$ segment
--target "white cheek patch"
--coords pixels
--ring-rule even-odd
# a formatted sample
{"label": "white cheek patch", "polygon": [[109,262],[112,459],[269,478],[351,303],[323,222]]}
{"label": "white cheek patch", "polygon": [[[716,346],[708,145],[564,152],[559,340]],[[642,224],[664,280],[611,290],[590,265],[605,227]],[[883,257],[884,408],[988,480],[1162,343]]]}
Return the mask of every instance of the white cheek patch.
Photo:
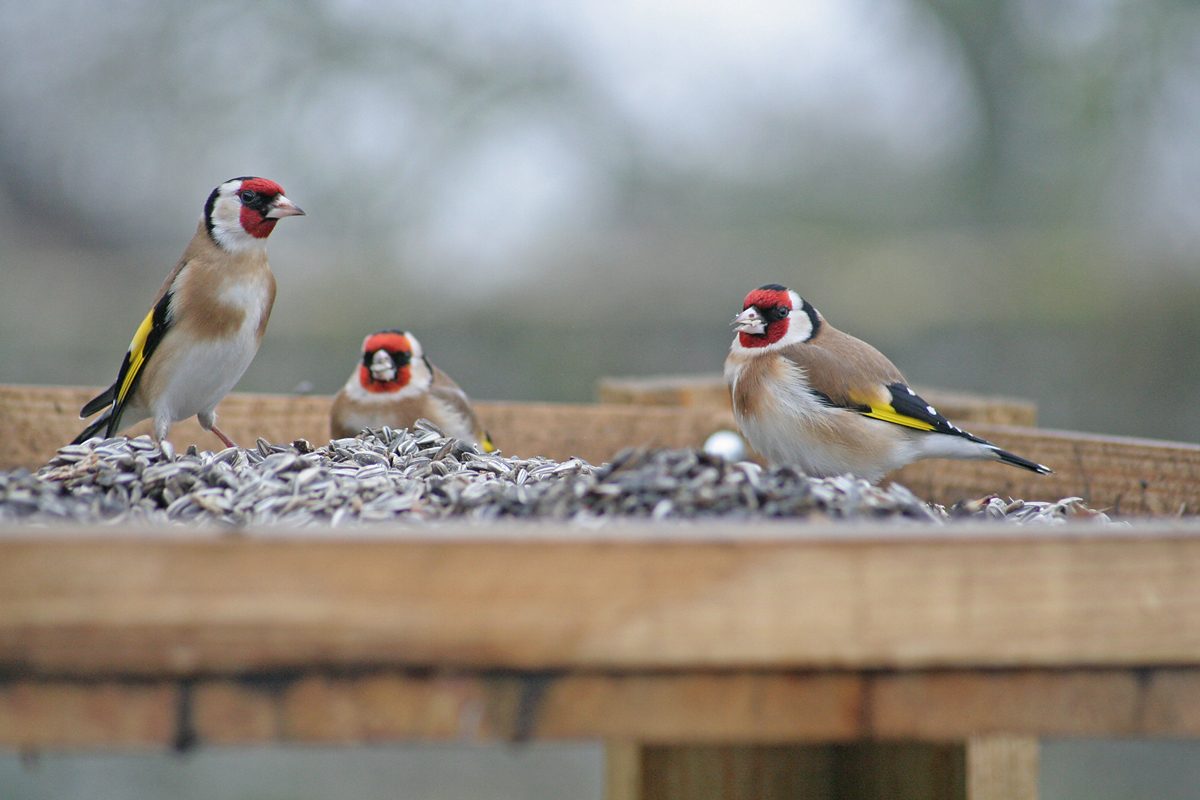
{"label": "white cheek patch", "polygon": [[214,205],[211,216],[213,237],[220,247],[231,252],[244,252],[249,250],[265,248],[267,240],[254,237],[247,233],[241,224],[240,218],[242,205],[235,197],[221,195]]}
{"label": "white cheek patch", "polygon": [[806,313],[801,309],[792,312],[788,318],[788,330],[776,344],[782,346],[808,341],[813,333],[811,321]]}

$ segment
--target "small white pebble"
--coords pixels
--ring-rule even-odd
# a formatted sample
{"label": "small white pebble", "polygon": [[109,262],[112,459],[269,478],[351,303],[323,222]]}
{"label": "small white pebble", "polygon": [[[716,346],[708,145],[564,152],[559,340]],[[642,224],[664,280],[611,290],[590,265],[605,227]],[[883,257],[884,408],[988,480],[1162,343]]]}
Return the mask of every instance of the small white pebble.
{"label": "small white pebble", "polygon": [[703,446],[703,451],[710,455],[719,456],[730,462],[742,461],[746,459],[748,451],[745,441],[738,433],[727,430],[721,430],[710,435],[706,440]]}

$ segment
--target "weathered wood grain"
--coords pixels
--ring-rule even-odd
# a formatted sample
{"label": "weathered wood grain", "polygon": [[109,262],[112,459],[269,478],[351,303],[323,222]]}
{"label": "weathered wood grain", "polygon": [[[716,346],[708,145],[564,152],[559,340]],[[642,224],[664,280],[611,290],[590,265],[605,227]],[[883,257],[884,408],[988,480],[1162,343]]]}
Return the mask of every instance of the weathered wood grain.
{"label": "weathered wood grain", "polygon": [[621,376],[603,377],[597,381],[597,396],[601,404],[654,405],[685,407],[708,407],[731,410],[730,392],[720,373],[710,374],[643,376]]}
{"label": "weathered wood grain", "polygon": [[0,749],[34,751],[45,749],[132,749],[169,747],[176,733],[179,686],[168,682],[77,682],[34,679],[0,680]]}
{"label": "weathered wood grain", "polygon": [[[849,745],[866,741],[957,743],[991,739],[1022,742],[1023,758],[1036,737],[1196,737],[1200,715],[1194,701],[1172,708],[1164,684],[1200,683],[1200,666],[1181,668],[1102,669],[1098,680],[1083,680],[1080,670],[955,669],[953,692],[945,689],[945,676],[921,671],[819,671],[800,674],[762,671],[600,673],[583,671],[513,672],[376,668],[346,671],[310,670],[202,676],[184,681],[30,676],[0,680],[0,750],[169,748],[181,744],[236,746],[276,743],[344,745],[378,742],[476,742],[605,739],[618,747],[635,741],[639,747]],[[909,688],[924,685],[923,705],[897,716],[891,680]],[[979,714],[1015,686],[1024,712]],[[638,783],[641,760],[624,747],[625,784]],[[1129,685],[1114,713],[1097,707],[1111,701],[1116,685]],[[949,722],[960,702],[973,709],[962,722]],[[604,702],[575,702],[597,686]],[[1005,748],[999,744],[992,757],[1002,765]],[[1036,701],[1047,705],[1045,712],[1028,711]]]}
{"label": "weathered wood grain", "polygon": [[105,531],[103,539],[50,530],[0,540],[0,668],[63,674],[189,675],[216,672],[387,664],[426,667],[545,669],[775,669],[1130,666],[1200,664],[1200,537],[1194,527],[1129,529],[1093,536],[1044,529],[973,536],[968,528],[931,535],[881,526],[742,526],[733,524],[680,527],[667,537],[648,524],[592,533],[560,527],[449,527],[389,535],[378,528],[358,540],[338,532],[297,537],[193,535]]}
{"label": "weathered wood grain", "polygon": [[618,452],[627,447],[699,448],[713,431],[733,428],[732,412],[715,409],[697,409],[689,413],[679,413],[679,409],[653,407],[534,403],[494,403],[478,402],[475,406],[481,420],[494,436],[503,453],[528,457],[538,455],[561,461],[575,456],[595,464],[607,462]]}
{"label": "weathered wood grain", "polygon": [[1005,735],[983,735],[970,738],[966,745],[966,800],[1038,800],[1039,744],[1037,738]]}
{"label": "weathered wood grain", "polygon": [[[682,414],[674,409],[565,404],[475,402],[479,417],[505,455],[543,456],[563,461],[575,455],[592,463],[602,463],[626,446],[699,447],[712,431],[733,426],[731,413],[718,410],[696,410]],[[0,386],[0,470],[18,468],[37,469],[83,429],[77,410],[99,390],[93,388]],[[238,444],[250,448],[260,436],[272,442],[289,442],[302,438],[319,447],[330,438],[329,415],[331,397],[230,393],[218,407],[219,426]],[[191,443],[203,450],[218,450],[224,447],[214,435],[201,429],[194,417],[173,425],[169,438],[179,453]],[[152,424],[147,420],[127,430],[129,436],[150,434]]]}
{"label": "weathered wood grain", "polygon": [[[78,417],[79,409],[100,390],[93,387],[0,386],[0,469],[28,468],[35,469],[47,462],[59,447],[71,441],[86,425]],[[231,393],[221,402],[217,410],[220,426],[236,443],[251,448],[259,436],[273,442],[290,442],[302,437],[317,445],[328,442],[330,398],[322,397]],[[172,426],[169,438],[180,453],[191,443],[203,450],[221,450],[224,446],[216,436],[202,429],[194,417]],[[153,424],[148,419],[125,431],[130,436],[151,434]]]}
{"label": "weathered wood grain", "polygon": [[890,474],[888,479],[900,482],[922,497],[946,504],[990,494],[1027,500],[1052,501],[1071,496],[1081,497],[1089,505],[1114,515],[1175,515],[1200,513],[1200,445],[1037,429],[1025,429],[978,424],[971,431],[1008,450],[1052,468],[1057,474],[1045,476],[995,463],[954,461],[935,459],[916,462]]}
{"label": "weathered wood grain", "polygon": [[1064,669],[1060,670],[1012,669],[988,674],[976,671],[938,670],[880,675],[872,685],[872,725],[880,735],[890,738],[913,737],[949,741],[962,740],[979,733],[1020,732],[1030,735],[1086,736],[1102,730],[1113,736],[1132,736],[1142,730],[1141,705],[1148,695],[1135,672],[1129,669]]}

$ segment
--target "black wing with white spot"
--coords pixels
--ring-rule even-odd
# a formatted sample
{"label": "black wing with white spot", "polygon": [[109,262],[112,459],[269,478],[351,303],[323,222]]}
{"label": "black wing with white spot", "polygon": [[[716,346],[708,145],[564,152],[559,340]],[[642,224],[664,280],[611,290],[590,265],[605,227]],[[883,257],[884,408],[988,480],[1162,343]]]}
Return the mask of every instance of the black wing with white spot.
{"label": "black wing with white spot", "polygon": [[898,415],[922,423],[921,428],[932,431],[961,437],[980,443],[987,443],[985,440],[959,428],[952,423],[925,400],[903,383],[896,382],[887,387],[891,395],[891,408]]}
{"label": "black wing with white spot", "polygon": [[904,383],[895,382],[887,387],[891,396],[890,407],[873,407],[864,415],[920,430],[960,437],[980,444],[994,451],[996,458],[1002,462],[1040,474],[1054,474],[1049,468],[1006,451],[980,437],[958,428]]}

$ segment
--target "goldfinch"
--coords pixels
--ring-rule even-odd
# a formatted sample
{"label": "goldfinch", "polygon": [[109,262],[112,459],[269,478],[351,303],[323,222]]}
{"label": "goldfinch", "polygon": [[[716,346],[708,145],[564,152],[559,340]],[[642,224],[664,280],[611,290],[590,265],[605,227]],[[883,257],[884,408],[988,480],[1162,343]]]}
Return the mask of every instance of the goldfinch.
{"label": "goldfinch", "polygon": [[123,358],[115,383],[82,407],[82,419],[104,410],[73,442],[77,444],[97,435],[111,436],[145,418],[153,418],[155,439],[164,440],[172,424],[196,414],[202,427],[213,432],[226,446],[236,446],[216,425],[215,407],[244,374],[261,343],[276,294],[276,284],[265,253],[266,240],[280,218],[304,214],[273,181],[256,177],[240,177],[224,182],[210,193],[197,231],[176,266],[163,283]]}
{"label": "goldfinch", "polygon": [[353,437],[366,428],[380,428],[386,425],[394,429],[410,428],[419,419],[424,418],[435,424],[448,436],[478,445],[486,453],[496,449],[479,422],[465,393],[452,379],[429,361],[416,337],[406,331],[384,330],[369,335],[364,340],[359,364],[334,399],[331,410],[331,433],[336,438]]}
{"label": "goldfinch", "polygon": [[924,458],[998,461],[1041,474],[1051,474],[1048,468],[1015,455],[955,426],[911,390],[899,370],[874,347],[829,325],[812,305],[784,286],[770,283],[750,293],[732,324],[737,332],[723,369],[738,426],[752,447],[772,463],[794,465],[813,477],[850,473],[874,483],[892,470]]}

